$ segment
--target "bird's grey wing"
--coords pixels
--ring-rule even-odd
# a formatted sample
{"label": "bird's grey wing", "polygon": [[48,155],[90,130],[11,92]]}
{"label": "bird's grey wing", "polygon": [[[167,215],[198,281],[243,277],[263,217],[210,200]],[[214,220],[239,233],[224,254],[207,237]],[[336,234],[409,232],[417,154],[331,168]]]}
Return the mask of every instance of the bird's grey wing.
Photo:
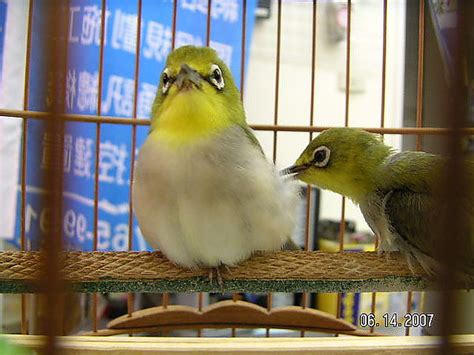
{"label": "bird's grey wing", "polygon": [[[402,241],[398,246],[401,250],[412,254],[425,255],[431,258],[435,258],[436,254],[436,249],[440,244],[436,238],[449,238],[452,236],[446,235],[441,235],[440,230],[444,230],[442,225],[450,222],[446,220],[447,211],[444,203],[439,199],[428,193],[422,193],[414,192],[408,189],[399,188],[391,191],[385,202],[384,209],[390,225],[393,230]],[[472,241],[472,227],[468,223],[463,229],[461,237],[461,245],[456,248],[456,257],[463,262],[462,268],[469,271],[470,274],[474,268],[474,259]]]}
{"label": "bird's grey wing", "polygon": [[397,189],[390,191],[385,201],[384,210],[391,228],[408,246],[418,249],[429,256],[433,257],[434,253],[433,245],[434,225],[429,222],[437,221],[440,217],[440,209],[435,207],[435,203],[431,197],[427,194],[413,192],[407,189]]}

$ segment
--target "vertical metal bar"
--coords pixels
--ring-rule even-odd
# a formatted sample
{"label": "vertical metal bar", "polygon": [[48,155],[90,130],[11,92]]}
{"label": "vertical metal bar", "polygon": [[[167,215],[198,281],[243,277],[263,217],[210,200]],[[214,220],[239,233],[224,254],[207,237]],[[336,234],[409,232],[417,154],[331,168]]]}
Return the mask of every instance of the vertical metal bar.
{"label": "vertical metal bar", "polygon": [[[198,311],[200,312],[202,311],[203,301],[203,294],[201,291],[198,295]],[[200,337],[202,336],[202,330],[199,328],[197,331],[197,336]]]}
{"label": "vertical metal bar", "polygon": [[[281,37],[281,23],[282,1],[278,0],[277,30],[277,37],[276,60],[275,85],[275,93],[274,116],[274,125],[277,126],[278,124],[279,92],[280,66]],[[277,129],[273,133],[273,151],[272,158],[274,163],[276,162],[277,150]],[[270,293],[267,297],[267,306],[269,312],[272,307],[272,294]],[[270,330],[268,327],[266,330],[266,337],[270,337]]]}
{"label": "vertical metal bar", "polygon": [[243,0],[242,16],[242,20],[241,53],[241,69],[240,86],[240,90],[241,100],[243,103],[244,97],[244,91],[245,71],[245,67],[246,45],[246,27],[247,5],[247,0]]}
{"label": "vertical metal bar", "polygon": [[[175,48],[176,42],[177,20],[178,2],[180,0],[173,0],[173,4],[172,25],[172,50],[176,49]],[[169,300],[169,296],[168,293],[163,293],[162,296],[162,307],[167,308]]]}
{"label": "vertical metal bar", "polygon": [[349,105],[350,99],[349,101],[350,95],[350,68],[351,70],[350,62],[351,40],[351,6],[352,8],[351,0],[348,0],[347,17],[347,31],[346,54],[346,65],[345,96],[345,126],[347,127],[349,124]]}
{"label": "vertical metal bar", "polygon": [[51,147],[45,152],[49,163],[45,173],[46,188],[48,192],[45,196],[46,206],[50,212],[48,218],[48,229],[44,236],[42,245],[44,249],[44,259],[42,263],[41,284],[44,288],[44,293],[46,297],[46,319],[40,324],[42,333],[47,336],[43,349],[44,353],[53,355],[58,353],[56,346],[56,336],[61,334],[61,313],[56,309],[60,303],[63,286],[59,270],[61,270],[59,254],[62,248],[62,225],[64,154],[64,122],[60,115],[64,112],[64,101],[67,54],[67,36],[64,35],[68,17],[63,15],[68,6],[59,0],[48,2],[44,16],[46,15],[44,33],[46,41],[44,50],[47,60],[46,71],[49,75],[44,90],[50,89],[51,105],[48,109],[48,118],[46,122],[46,132],[51,142]]}
{"label": "vertical metal bar", "polygon": [[[416,116],[416,127],[420,129],[423,125],[423,109],[424,65],[424,37],[425,15],[425,0],[419,0],[419,16],[418,39],[418,60],[417,83],[417,93]],[[407,296],[407,301],[406,312],[411,314],[412,308],[412,298],[413,296],[411,291],[408,291]],[[416,137],[416,150],[422,150],[422,137],[419,133]],[[405,327],[405,334],[406,336],[410,335],[410,327]]]}
{"label": "vertical metal bar", "polygon": [[[351,40],[351,11],[352,5],[351,0],[347,0],[347,31],[346,35],[347,39],[346,46],[346,67],[345,90],[345,121],[344,126],[348,127],[349,125],[350,83],[350,68],[351,70],[350,62]],[[341,215],[339,233],[339,250],[342,251],[344,250],[345,218],[345,204],[346,200],[343,195],[342,200]],[[337,299],[337,317],[339,318],[341,315],[341,307],[342,299],[341,294],[338,294]]]}
{"label": "vertical metal bar", "polygon": [[[96,251],[98,243],[98,209],[99,187],[99,170],[100,148],[101,128],[101,124],[99,121],[96,125],[96,136],[95,159],[94,193],[94,223],[93,246],[93,250]],[[106,34],[105,32],[106,10],[106,0],[102,0],[101,5],[101,24],[99,56],[98,90],[97,103],[97,116],[101,116],[102,87],[103,85],[103,71],[104,49],[105,38]],[[93,331],[97,333],[97,292],[92,295],[93,306],[92,304],[93,320]]]}
{"label": "vertical metal bar", "polygon": [[380,126],[382,129],[385,125],[385,101],[386,89],[386,67],[387,37],[387,0],[384,0],[383,9],[383,38],[382,61],[382,73],[381,96],[381,115]]}
{"label": "vertical metal bar", "polygon": [[[169,293],[166,292],[162,294],[162,307],[166,310],[169,304]],[[170,330],[168,329],[166,329],[162,331],[162,336],[166,336],[168,335]]]}
{"label": "vertical metal bar", "polygon": [[[172,31],[172,50],[176,49],[175,48],[176,43],[177,15],[178,8],[177,8],[179,0],[173,0],[173,10]],[[163,308],[167,308],[169,304],[169,295],[166,291],[165,293],[162,293],[162,304]],[[167,333],[164,330],[163,334]]]}
{"label": "vertical metal bar", "polygon": [[[137,24],[136,47],[135,58],[134,85],[133,118],[137,120],[138,92],[139,83],[140,63],[141,32],[142,14],[142,0],[137,0]],[[133,248],[133,194],[132,183],[134,179],[135,156],[136,144],[136,132],[137,128],[136,125],[132,125],[131,148],[130,178],[129,201],[129,218],[128,222],[129,226],[128,245],[128,249],[130,252]],[[134,308],[134,293],[128,293],[127,298],[127,313],[130,318]]]}
{"label": "vertical metal bar", "polygon": [[212,0],[208,0],[207,16],[206,35],[206,45],[208,48],[210,44],[211,26],[211,12]]}
{"label": "vertical metal bar", "polygon": [[[272,308],[272,293],[269,293],[267,296],[267,311],[269,311],[270,312]],[[266,328],[266,337],[270,337],[270,328]]]}
{"label": "vertical metal bar", "polygon": [[[316,27],[317,5],[317,0],[313,0],[312,5],[312,37],[311,72],[311,86],[310,109],[310,126],[314,126],[314,106],[315,86],[316,44]],[[311,200],[312,194],[311,185],[307,184],[306,212],[305,239],[304,250],[309,250],[310,229],[311,229],[310,225],[311,217],[310,213],[311,209]],[[308,305],[308,297],[309,295],[306,291],[302,296],[302,309],[306,308]],[[309,141],[311,142],[314,133],[310,132],[309,135]],[[301,331],[301,336],[304,337],[305,335],[305,331]]]}
{"label": "vertical metal bar", "polygon": [[162,298],[162,304],[163,308],[167,308],[169,304],[169,293],[165,292],[167,293],[163,293]]}
{"label": "vertical metal bar", "polygon": [[[452,64],[452,76],[450,80],[450,96],[448,111],[445,117],[446,127],[450,129],[450,134],[446,136],[445,146],[445,154],[448,158],[440,182],[441,201],[445,202],[446,212],[443,223],[439,229],[436,238],[437,245],[436,256],[443,266],[439,273],[439,282],[442,289],[440,307],[440,318],[439,322],[442,338],[439,354],[453,354],[457,352],[450,343],[454,329],[459,323],[458,317],[465,311],[470,312],[472,321],[472,309],[467,308],[461,309],[456,301],[454,292],[456,279],[460,267],[466,267],[468,262],[467,255],[461,249],[467,246],[469,236],[465,234],[468,226],[472,226],[472,220],[467,214],[467,207],[463,202],[467,202],[467,196],[472,197],[474,187],[469,184],[469,168],[467,155],[463,150],[463,137],[462,130],[468,126],[469,110],[469,93],[467,65],[470,47],[468,29],[472,29],[473,11],[472,1],[461,0],[457,1],[456,25],[452,42],[455,46]],[[446,238],[447,234],[451,238]]]}
{"label": "vertical metal bar", "polygon": [[[278,5],[277,28],[277,39],[276,58],[276,62],[275,85],[275,93],[274,116],[274,125],[277,126],[278,124],[279,102],[279,91],[280,69],[280,62],[281,40],[281,13],[282,1],[278,0]],[[276,160],[277,148],[277,130],[275,130],[273,134],[273,162],[277,161]]]}
{"label": "vertical metal bar", "polygon": [[[241,100],[243,103],[244,93],[244,89],[245,67],[245,59],[246,47],[245,49],[246,41],[246,22],[247,4],[247,0],[243,0],[242,9],[242,22],[241,45],[241,60],[240,83],[240,94]],[[232,295],[232,299],[235,303],[238,299],[238,294],[234,292]],[[231,336],[234,337],[236,336],[236,328],[231,328]]]}
{"label": "vertical metal bar", "polygon": [[[406,309],[407,309],[406,313],[411,313],[412,309],[412,303],[413,295],[411,291],[408,291],[407,294],[407,304]],[[407,326],[405,328],[405,335],[408,336],[410,335],[410,328],[411,327]]]}
{"label": "vertical metal bar", "polygon": [[[317,7],[317,0],[313,0],[312,15],[312,56],[311,69],[312,67],[311,74],[311,88],[310,111],[310,126],[314,126],[314,103],[315,95],[316,73],[316,43]],[[313,137],[313,132],[310,132],[309,136],[310,142]]]}
{"label": "vertical metal bar", "polygon": [[[423,106],[424,66],[424,27],[425,5],[424,0],[419,0],[419,17],[418,40],[418,61],[417,84],[417,92],[416,115],[416,127],[423,127]],[[421,135],[416,135],[416,150],[420,150],[422,144],[421,139]]]}
{"label": "vertical metal bar", "polygon": [[[66,335],[66,329],[65,304],[67,296],[63,288],[58,296],[57,304],[54,304],[54,308],[57,312],[59,327],[57,335]],[[65,35],[63,43],[65,56],[64,57],[64,64],[62,70],[64,71],[63,82],[62,81],[63,88],[58,97],[66,97],[67,78],[69,59],[69,44],[67,35]],[[64,145],[64,137],[66,122],[63,118],[60,118],[62,127],[61,143]],[[63,29],[64,33],[68,33],[70,26],[70,18],[66,17]],[[60,251],[63,251],[62,236],[62,228],[58,226],[58,235],[60,235]],[[64,0],[65,11],[68,13],[70,8],[70,0]],[[63,212],[61,209],[58,219],[62,227],[63,219]],[[60,114],[66,112],[66,106],[64,102],[60,108]],[[60,161],[65,161],[63,156],[64,152],[62,149]],[[64,190],[63,186],[60,191],[62,199],[62,196]],[[61,172],[62,180],[64,175],[64,171],[62,168]],[[62,269],[62,265],[58,262],[58,266]],[[61,198],[61,204],[63,201]]]}
{"label": "vertical metal bar", "polygon": [[[316,69],[316,34],[317,4],[317,0],[313,0],[312,11],[312,50],[311,73],[311,85],[310,108],[310,126],[314,126],[314,107],[315,91]],[[305,250],[309,250],[309,243],[310,221],[310,212],[311,190],[310,185],[308,185],[307,204],[306,226],[305,233]],[[313,132],[309,132],[309,141],[311,141],[313,137]]]}
{"label": "vertical metal bar", "polygon": [[[26,185],[27,163],[27,159],[28,119],[25,117],[22,122],[22,135],[21,152],[22,156],[21,169],[21,224],[20,245],[21,251],[26,251]],[[28,11],[27,36],[26,50],[25,73],[24,95],[23,104],[23,109],[28,111],[29,99],[30,73],[31,49],[32,25],[34,0],[30,0]],[[28,334],[28,327],[27,308],[28,296],[25,294],[21,294],[21,334]]]}
{"label": "vertical metal bar", "polygon": [[173,5],[172,24],[172,50],[176,49],[175,48],[176,38],[177,18],[177,8],[178,0],[173,0]]}
{"label": "vertical metal bar", "polygon": [[[384,0],[383,7],[383,38],[382,61],[382,72],[381,95],[381,108],[380,127],[384,129],[385,123],[385,106],[386,84],[386,51],[387,47],[386,43],[387,35],[387,0]],[[377,293],[373,292],[371,296],[371,313],[375,315],[376,311],[376,297]],[[378,248],[378,240],[379,236],[375,235],[375,250],[379,249]],[[370,326],[370,332],[373,333],[375,328],[374,326]]]}

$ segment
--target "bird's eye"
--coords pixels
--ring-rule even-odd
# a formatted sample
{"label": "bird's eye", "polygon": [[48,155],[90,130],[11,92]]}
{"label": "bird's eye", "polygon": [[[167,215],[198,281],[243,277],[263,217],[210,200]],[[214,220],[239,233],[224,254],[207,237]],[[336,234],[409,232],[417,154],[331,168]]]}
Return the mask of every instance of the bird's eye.
{"label": "bird's eye", "polygon": [[221,79],[221,74],[220,70],[216,68],[213,72],[213,76],[216,81],[220,81]]}
{"label": "bird's eye", "polygon": [[166,94],[170,86],[172,80],[171,79],[169,74],[168,69],[165,69],[162,76],[162,88],[163,94]]}
{"label": "bird's eye", "polygon": [[313,164],[318,167],[324,167],[328,164],[330,156],[330,150],[328,147],[324,146],[319,146],[321,147],[316,148],[313,154]]}
{"label": "bird's eye", "polygon": [[214,64],[211,67],[211,73],[209,77],[209,81],[219,90],[223,89],[225,85],[224,80],[221,69],[220,69],[218,65]]}

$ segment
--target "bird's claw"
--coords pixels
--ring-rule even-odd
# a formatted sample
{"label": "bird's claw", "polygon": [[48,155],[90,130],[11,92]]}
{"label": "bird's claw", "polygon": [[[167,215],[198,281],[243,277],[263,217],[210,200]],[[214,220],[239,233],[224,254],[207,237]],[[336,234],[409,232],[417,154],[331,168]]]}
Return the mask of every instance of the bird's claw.
{"label": "bird's claw", "polygon": [[[214,271],[215,269],[217,281],[218,285],[222,288],[224,284],[221,275],[219,267],[214,267],[216,268],[210,268],[209,271],[209,277],[210,283],[212,286],[213,276]],[[224,265],[227,269],[228,270],[229,270],[227,266],[225,265]]]}

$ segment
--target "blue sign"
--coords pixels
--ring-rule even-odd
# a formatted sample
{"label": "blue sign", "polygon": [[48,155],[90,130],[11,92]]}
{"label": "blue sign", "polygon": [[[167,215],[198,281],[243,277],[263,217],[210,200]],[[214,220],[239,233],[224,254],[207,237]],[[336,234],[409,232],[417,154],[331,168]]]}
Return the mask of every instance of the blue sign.
{"label": "blue sign", "polygon": [[[99,187],[97,232],[98,236],[98,250],[128,250],[131,153],[136,155],[148,132],[148,127],[137,126],[136,149],[132,152],[132,129],[131,125],[102,124],[99,151],[98,177]],[[94,214],[94,193],[96,138],[96,123],[67,122],[64,140],[64,209],[63,231],[66,248],[93,250]],[[68,66],[65,82],[65,105],[67,113],[78,114],[97,114],[101,17],[101,0],[70,0],[68,12],[70,25],[65,34],[68,42]],[[137,30],[137,1],[108,0],[106,14],[101,115],[133,118],[135,61]],[[173,0],[143,0],[140,51],[140,64],[137,103],[137,118],[149,118],[159,79],[172,44],[172,26]],[[48,212],[42,204],[41,197],[44,193],[42,174],[49,164],[46,153],[50,143],[41,121],[29,120],[28,137],[26,231],[27,238],[35,249],[42,233],[47,232],[46,217]],[[231,69],[237,85],[240,85],[241,56],[242,2],[238,0],[213,0],[211,10],[211,35],[210,44]],[[207,0],[179,0],[177,6],[176,48],[186,44],[206,45]],[[47,78],[44,72],[45,57],[41,46],[44,42],[41,37],[43,2],[34,1],[30,96],[29,108],[33,110],[45,110],[49,96],[41,91]],[[247,11],[247,30],[246,53],[249,54],[249,47],[254,21],[255,0],[249,0]],[[133,250],[143,250],[148,248],[134,219],[133,234]],[[20,229],[20,220],[18,216],[17,235]]]}

